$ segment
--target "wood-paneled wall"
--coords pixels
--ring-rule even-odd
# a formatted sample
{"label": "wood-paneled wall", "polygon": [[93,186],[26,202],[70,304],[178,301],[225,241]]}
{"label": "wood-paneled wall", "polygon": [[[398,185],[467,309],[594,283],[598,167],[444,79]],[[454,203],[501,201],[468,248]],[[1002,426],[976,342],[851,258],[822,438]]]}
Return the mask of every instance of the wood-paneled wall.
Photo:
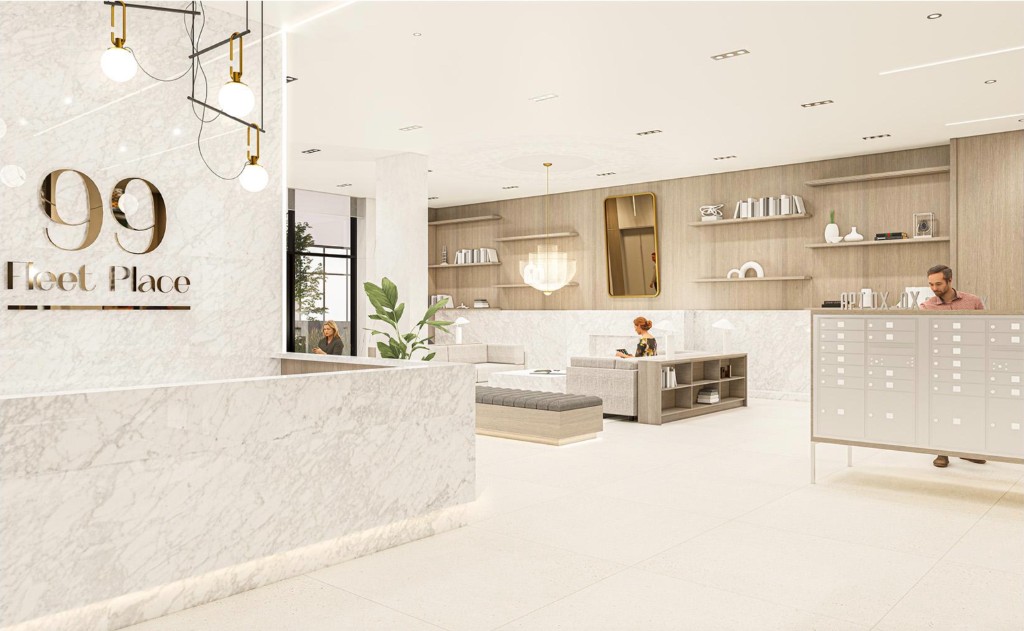
{"label": "wood-paneled wall", "polygon": [[1024,313],[1024,131],[1013,132],[954,139],[951,143],[951,155],[956,166],[954,199],[957,221],[954,275],[954,287],[988,298],[988,308]]}
{"label": "wood-paneled wall", "polygon": [[[813,187],[804,183],[817,179],[950,165],[950,145],[551,195],[547,232],[578,231],[580,236],[553,241],[578,260],[577,287],[567,287],[546,298],[533,289],[497,289],[494,285],[521,283],[518,262],[537,246],[537,241],[495,243],[495,238],[544,232],[543,203],[538,197],[431,210],[431,220],[498,214],[501,221],[431,227],[431,263],[439,263],[442,246],[448,246],[450,262],[458,248],[493,247],[499,251],[502,266],[430,270],[431,293],[447,293],[470,307],[474,298],[486,298],[494,308],[518,309],[805,309],[864,287],[890,293],[892,303],[903,287],[926,285],[926,269],[937,263],[955,264],[950,255],[958,241],[939,241],[906,245],[813,249],[805,245],[822,243],[829,210],[834,210],[843,235],[855,225],[868,241],[879,231],[912,231],[914,212],[934,212],[938,222],[937,236],[949,237],[954,226],[950,205],[960,190],[960,206],[992,204],[980,191],[992,188],[1006,212],[1016,208],[1016,235],[1021,231],[1020,205],[1006,204],[1006,199],[1020,199],[1021,172],[1019,151],[990,183],[977,183],[975,169],[989,170],[994,166],[983,162],[992,150],[975,138],[963,148],[959,172]],[[662,294],[652,298],[612,298],[607,293],[602,212],[605,197],[648,191],[657,195]],[[974,229],[967,238],[961,229],[961,247],[975,248],[970,238],[1008,240],[989,264],[980,265],[961,257],[960,286],[973,293],[970,283],[978,283],[1003,305],[1003,293],[1014,292],[1021,298],[1020,248],[999,230],[986,229],[983,237]],[[737,200],[782,194],[801,195],[812,218],[806,219],[695,227],[701,205],[723,203],[728,218]],[[749,260],[760,262],[767,276],[812,276],[810,281],[731,283],[694,283],[697,278],[720,277]],[[996,260],[1016,263],[1017,275],[986,286],[978,280]],[[989,209],[977,209],[970,212],[987,216],[985,226],[996,220]]]}

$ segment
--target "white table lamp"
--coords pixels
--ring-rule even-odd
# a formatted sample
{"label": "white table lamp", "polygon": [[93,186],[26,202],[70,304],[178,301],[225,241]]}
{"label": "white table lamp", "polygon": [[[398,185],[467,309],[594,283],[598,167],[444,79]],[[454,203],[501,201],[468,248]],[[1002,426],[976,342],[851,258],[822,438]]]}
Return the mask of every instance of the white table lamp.
{"label": "white table lamp", "polygon": [[663,332],[667,334],[664,338],[664,344],[662,344],[662,348],[666,356],[670,356],[672,353],[672,339],[677,330],[674,324],[671,320],[662,320],[655,324],[652,328],[654,330]]}
{"label": "white table lamp", "polygon": [[462,331],[462,326],[470,323],[470,321],[466,318],[461,316],[456,319],[454,323],[455,329],[455,344],[463,344]]}
{"label": "white table lamp", "polygon": [[723,318],[723,319],[718,320],[711,325],[713,328],[721,331],[722,340],[721,345],[721,353],[726,354],[726,342],[729,331],[735,330],[735,326],[728,320]]}

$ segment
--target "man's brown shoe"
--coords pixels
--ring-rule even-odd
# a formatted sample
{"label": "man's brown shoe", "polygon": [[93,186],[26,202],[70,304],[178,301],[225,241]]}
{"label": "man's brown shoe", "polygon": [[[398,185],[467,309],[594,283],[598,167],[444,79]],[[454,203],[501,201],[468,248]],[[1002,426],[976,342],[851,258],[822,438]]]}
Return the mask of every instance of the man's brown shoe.
{"label": "man's brown shoe", "polygon": [[985,464],[987,461],[983,459],[961,458],[962,459],[973,463],[980,464]]}
{"label": "man's brown shoe", "polygon": [[939,455],[934,459],[933,464],[935,467],[944,468],[948,466],[949,461],[947,456],[943,455]]}

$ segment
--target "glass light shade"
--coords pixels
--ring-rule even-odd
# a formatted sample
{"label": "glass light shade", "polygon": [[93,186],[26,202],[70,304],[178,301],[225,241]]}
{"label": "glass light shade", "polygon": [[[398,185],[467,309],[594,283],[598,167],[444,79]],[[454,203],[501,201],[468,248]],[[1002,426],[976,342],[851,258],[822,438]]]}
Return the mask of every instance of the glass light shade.
{"label": "glass light shade", "polygon": [[576,261],[568,259],[568,253],[558,251],[558,246],[539,245],[536,252],[529,253],[527,260],[520,261],[520,273],[525,283],[547,295],[566,286],[574,278],[576,271]]}
{"label": "glass light shade", "polygon": [[238,179],[241,186],[246,190],[252,192],[257,192],[261,191],[267,186],[269,179],[269,174],[263,167],[257,164],[246,164],[241,173]]}
{"label": "glass light shade", "polygon": [[219,104],[221,109],[231,115],[237,117],[245,116],[251,112],[255,104],[255,98],[251,89],[244,83],[237,81],[231,81],[224,84],[219,91],[218,98]]}
{"label": "glass light shade", "polygon": [[139,203],[138,199],[134,196],[128,193],[123,193],[118,200],[118,208],[128,217],[133,216],[138,211]]}
{"label": "glass light shade", "polygon": [[26,176],[25,172],[20,166],[14,165],[5,165],[0,171],[0,179],[6,187],[15,188],[24,184],[26,180]]}
{"label": "glass light shade", "polygon": [[106,50],[101,57],[101,66],[102,70],[107,77],[117,82],[125,82],[133,78],[137,71],[138,66],[131,52],[123,48],[117,47],[111,47]]}

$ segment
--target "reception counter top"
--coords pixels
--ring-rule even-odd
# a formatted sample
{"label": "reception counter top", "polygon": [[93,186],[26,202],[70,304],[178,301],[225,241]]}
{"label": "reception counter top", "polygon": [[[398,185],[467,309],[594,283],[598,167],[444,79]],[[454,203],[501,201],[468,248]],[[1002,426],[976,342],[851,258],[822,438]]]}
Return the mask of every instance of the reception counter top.
{"label": "reception counter top", "polygon": [[469,365],[279,353],[273,357],[299,374],[0,398],[0,628],[14,630],[113,629],[287,578],[461,525],[459,505],[475,498],[474,369]]}

